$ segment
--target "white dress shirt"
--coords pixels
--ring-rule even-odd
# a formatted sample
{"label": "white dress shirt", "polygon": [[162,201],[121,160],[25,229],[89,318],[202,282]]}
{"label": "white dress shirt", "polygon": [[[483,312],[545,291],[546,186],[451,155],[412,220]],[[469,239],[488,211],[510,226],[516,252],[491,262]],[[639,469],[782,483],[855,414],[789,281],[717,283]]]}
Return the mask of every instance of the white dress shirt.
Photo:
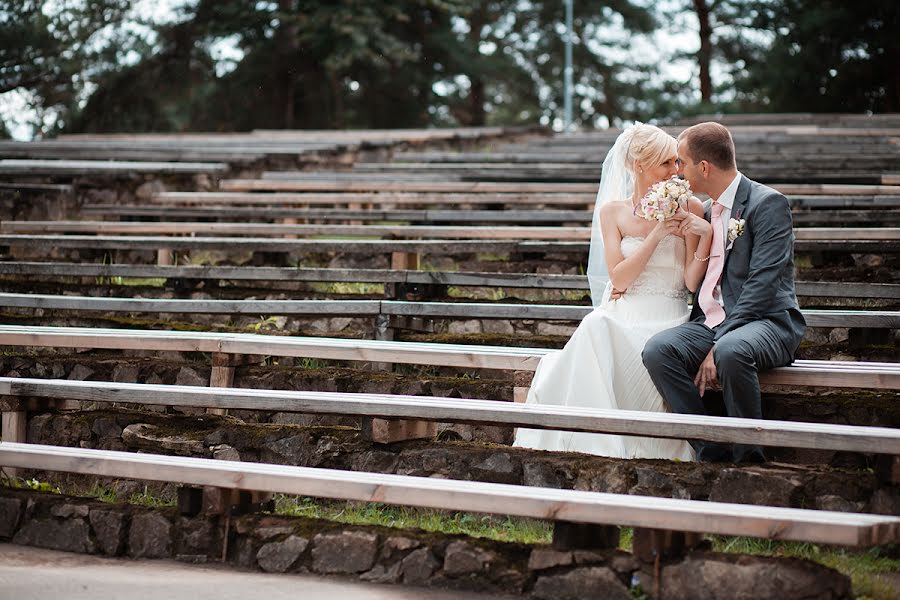
{"label": "white dress shirt", "polygon": [[[728,245],[728,225],[737,190],[743,174],[738,171],[735,177],[718,199],[712,199],[721,204],[724,208],[722,212],[723,240],[723,251]],[[716,286],[713,293],[713,297],[720,305],[724,307],[724,303],[721,292],[721,283],[719,282]]]}

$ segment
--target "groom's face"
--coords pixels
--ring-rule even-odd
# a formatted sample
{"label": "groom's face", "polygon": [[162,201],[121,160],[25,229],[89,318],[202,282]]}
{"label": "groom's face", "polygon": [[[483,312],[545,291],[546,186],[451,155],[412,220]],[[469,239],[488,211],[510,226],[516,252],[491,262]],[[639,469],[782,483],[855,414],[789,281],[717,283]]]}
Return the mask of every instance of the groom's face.
{"label": "groom's face", "polygon": [[704,160],[697,164],[688,149],[686,140],[680,140],[678,144],[678,153],[679,167],[678,174],[688,181],[693,191],[704,193],[705,191],[706,176],[708,171]]}

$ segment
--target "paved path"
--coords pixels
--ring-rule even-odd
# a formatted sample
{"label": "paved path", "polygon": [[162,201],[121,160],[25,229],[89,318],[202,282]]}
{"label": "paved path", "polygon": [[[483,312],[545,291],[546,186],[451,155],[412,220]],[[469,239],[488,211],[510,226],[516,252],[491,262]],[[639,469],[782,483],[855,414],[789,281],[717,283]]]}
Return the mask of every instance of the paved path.
{"label": "paved path", "polygon": [[436,600],[485,600],[494,596],[385,585],[364,584],[305,575],[275,575],[230,570],[216,565],[192,565],[171,561],[137,561],[60,552],[0,543],[0,600],[45,600],[49,598],[68,600],[95,600],[103,598],[137,600],[161,600],[178,599],[201,600],[298,600]]}

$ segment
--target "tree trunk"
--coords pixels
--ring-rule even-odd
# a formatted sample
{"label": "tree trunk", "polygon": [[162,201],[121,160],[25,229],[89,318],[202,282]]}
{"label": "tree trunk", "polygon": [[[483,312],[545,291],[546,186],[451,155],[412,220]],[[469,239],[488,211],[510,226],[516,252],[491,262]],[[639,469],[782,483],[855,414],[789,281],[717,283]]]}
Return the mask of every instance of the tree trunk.
{"label": "tree trunk", "polygon": [[276,34],[277,38],[278,58],[280,65],[279,82],[282,88],[284,104],[283,113],[283,127],[290,130],[295,126],[296,80],[296,70],[294,66],[299,48],[297,40],[299,31],[299,27],[293,17],[296,12],[293,0],[279,0],[279,9],[282,19],[282,23]]}
{"label": "tree trunk", "polygon": [[693,0],[694,7],[698,17],[699,25],[700,48],[697,55],[700,71],[700,85],[701,97],[703,102],[711,102],[712,96],[712,85],[710,72],[710,68],[712,49],[711,39],[710,10],[706,0]]}
{"label": "tree trunk", "polygon": [[[469,93],[469,123],[463,124],[470,126],[485,126],[486,117],[484,107],[485,95],[485,83],[481,74],[473,73],[470,77],[471,86]],[[472,11],[470,18],[470,25],[469,38],[474,47],[474,50],[477,54],[481,39],[481,33],[486,21],[486,8],[484,2],[480,2],[477,8]]]}

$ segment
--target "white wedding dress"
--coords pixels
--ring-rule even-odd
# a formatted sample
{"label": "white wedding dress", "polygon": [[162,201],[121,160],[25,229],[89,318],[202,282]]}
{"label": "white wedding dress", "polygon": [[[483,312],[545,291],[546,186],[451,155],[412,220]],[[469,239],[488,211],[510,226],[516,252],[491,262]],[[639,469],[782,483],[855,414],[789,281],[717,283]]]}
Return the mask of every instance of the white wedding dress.
{"label": "white wedding dress", "polygon": [[[527,399],[528,404],[666,412],[667,408],[642,363],[641,352],[648,339],[660,331],[682,324],[688,320],[687,292],[683,280],[685,246],[683,238],[671,235],[660,242],[643,271],[620,299],[606,302],[585,317],[564,348],[543,357],[536,371]],[[547,430],[518,429],[514,446],[548,450],[579,452],[612,457],[694,460],[693,450],[685,440],[653,438]],[[621,252],[626,258],[634,253],[643,242],[643,238],[626,237],[621,240]]]}

